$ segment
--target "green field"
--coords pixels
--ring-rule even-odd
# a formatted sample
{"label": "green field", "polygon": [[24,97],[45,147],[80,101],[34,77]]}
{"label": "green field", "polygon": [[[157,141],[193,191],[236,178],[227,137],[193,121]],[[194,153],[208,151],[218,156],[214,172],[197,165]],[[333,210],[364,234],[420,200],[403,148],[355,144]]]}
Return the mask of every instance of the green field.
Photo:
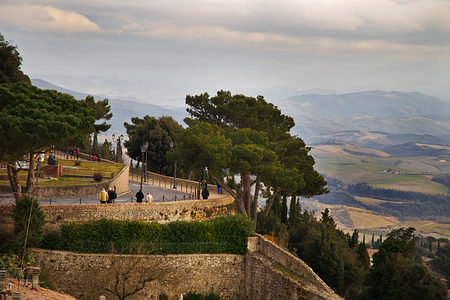
{"label": "green field", "polygon": [[[385,153],[376,152],[375,154],[384,157],[374,157],[369,155],[374,154],[373,149],[366,149],[361,147],[343,144],[345,145],[326,145],[314,146],[311,152],[315,158],[318,171],[327,175],[338,179],[349,184],[353,184],[365,182],[375,187],[386,188],[426,193],[448,193],[449,191],[444,185],[431,181],[433,174],[446,172],[450,172],[450,162],[444,163],[433,157],[402,158],[390,157]],[[347,152],[344,149],[360,153],[356,155]],[[397,172],[386,172],[389,168]],[[363,155],[365,152],[367,156]]]}

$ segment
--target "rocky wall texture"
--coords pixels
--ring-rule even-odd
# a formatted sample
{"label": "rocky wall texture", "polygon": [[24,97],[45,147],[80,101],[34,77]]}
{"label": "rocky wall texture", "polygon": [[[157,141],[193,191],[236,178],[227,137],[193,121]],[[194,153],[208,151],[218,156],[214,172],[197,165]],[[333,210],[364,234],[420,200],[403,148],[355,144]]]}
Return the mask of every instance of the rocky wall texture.
{"label": "rocky wall texture", "polygon": [[128,299],[158,299],[158,295],[165,294],[171,299],[175,299],[182,293],[186,293],[190,291],[206,294],[212,291],[220,293],[223,299],[245,299],[244,264],[245,257],[240,255],[220,254],[166,255],[153,255],[149,256],[139,255],[126,255],[76,254],[78,253],[33,249],[32,254],[35,259],[60,290],[70,294],[78,299],[98,299],[99,295],[105,295],[109,300],[114,298],[104,289],[114,289],[117,277],[121,288],[123,281],[123,275],[127,274],[129,280],[125,281],[125,292],[131,292],[142,285],[144,279],[154,279],[145,284],[144,288]]}
{"label": "rocky wall texture", "polygon": [[[175,221],[183,221],[204,220],[213,218],[217,216],[236,214],[237,208],[233,198],[230,197],[226,198],[211,200],[193,200],[173,202],[112,204],[104,205],[99,204],[63,205],[44,205],[40,206],[46,217],[46,229],[57,229],[62,224],[73,222],[84,222],[106,218],[120,220],[134,220],[164,223]],[[11,231],[13,229],[12,206],[0,206],[0,229]]]}
{"label": "rocky wall texture", "polygon": [[134,290],[141,280],[148,278],[153,278],[142,290],[129,299],[158,299],[158,295],[167,294],[170,299],[176,299],[181,293],[185,294],[190,291],[206,294],[212,291],[220,295],[222,299],[253,299],[258,300],[271,299],[338,300],[342,299],[331,290],[309,267],[297,258],[266,239],[259,236],[249,238],[248,247],[249,253],[245,255],[221,254],[153,255],[78,254],[69,252],[32,249],[32,255],[41,267],[61,290],[80,299],[97,299],[100,294],[111,296],[104,289],[114,287],[117,278],[121,279],[121,274],[129,274],[130,282],[127,286],[127,290]]}

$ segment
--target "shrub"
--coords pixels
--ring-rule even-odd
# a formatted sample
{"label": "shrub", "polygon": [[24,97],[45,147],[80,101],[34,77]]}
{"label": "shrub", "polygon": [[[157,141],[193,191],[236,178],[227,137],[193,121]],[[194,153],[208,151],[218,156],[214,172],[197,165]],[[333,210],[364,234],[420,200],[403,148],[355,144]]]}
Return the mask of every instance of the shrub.
{"label": "shrub", "polygon": [[164,294],[162,294],[159,296],[159,300],[169,300],[169,299],[168,295]]}
{"label": "shrub", "polygon": [[202,300],[205,298],[202,295],[194,292],[189,292],[183,296],[183,299],[186,300]]}
{"label": "shrub", "polygon": [[97,172],[93,174],[93,179],[98,182],[102,181],[103,177],[104,176],[100,173]]}
{"label": "shrub", "polygon": [[251,221],[241,215],[221,217],[206,221],[174,222],[167,224],[162,224],[137,221],[125,221],[104,219],[81,224],[72,223],[61,225],[61,232],[49,232],[45,237],[42,243],[42,248],[91,253],[109,253],[114,250],[119,253],[148,254],[209,253],[229,253],[242,254],[247,252],[247,237],[253,234]]}
{"label": "shrub", "polygon": [[81,166],[81,161],[77,160],[75,162],[74,160],[74,165],[77,166]]}
{"label": "shrub", "polygon": [[13,216],[15,224],[15,232],[19,241],[22,246],[25,241],[25,237],[27,232],[28,222],[30,215],[30,208],[31,210],[31,217],[28,231],[27,246],[32,247],[38,246],[42,238],[43,227],[45,223],[45,216],[39,206],[38,200],[32,199],[34,198],[28,196],[24,196],[21,200],[17,201],[13,211]]}

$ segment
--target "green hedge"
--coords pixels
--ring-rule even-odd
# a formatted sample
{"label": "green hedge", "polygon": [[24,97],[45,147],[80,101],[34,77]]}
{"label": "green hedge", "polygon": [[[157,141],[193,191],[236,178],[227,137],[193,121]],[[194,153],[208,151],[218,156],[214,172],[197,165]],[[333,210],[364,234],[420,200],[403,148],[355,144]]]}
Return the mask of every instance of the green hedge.
{"label": "green hedge", "polygon": [[248,219],[240,215],[220,217],[210,220],[200,222],[196,221],[189,222],[181,221],[164,224],[153,223],[138,221],[123,221],[106,219],[85,223],[73,223],[61,225],[60,232],[49,232],[44,237],[40,246],[47,249],[71,251],[85,253],[113,253],[146,254],[172,254],[195,253],[229,253],[242,254],[247,252],[246,238],[253,234],[253,225]]}

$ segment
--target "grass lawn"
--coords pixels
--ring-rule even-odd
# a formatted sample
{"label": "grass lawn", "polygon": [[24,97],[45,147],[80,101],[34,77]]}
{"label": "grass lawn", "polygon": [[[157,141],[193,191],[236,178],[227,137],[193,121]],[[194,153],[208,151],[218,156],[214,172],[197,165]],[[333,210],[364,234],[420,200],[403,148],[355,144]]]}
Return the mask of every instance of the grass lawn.
{"label": "grass lawn", "polygon": [[[79,173],[88,174],[98,172],[107,177],[106,180],[108,180],[111,172],[114,172],[114,176],[117,175],[124,166],[123,164],[114,164],[110,163],[102,162],[81,161],[81,166],[76,166],[80,170],[72,169],[67,169],[62,173],[71,174],[81,174]],[[39,186],[61,186],[80,185],[93,184],[100,183],[93,180],[93,178],[80,178],[66,177],[62,177],[55,180],[50,180],[42,178],[39,179]],[[65,166],[75,166],[75,162],[71,160],[58,159],[58,164]],[[5,180],[0,181],[0,185],[9,185],[9,181]],[[18,171],[20,175],[27,175],[28,171],[27,170]],[[7,174],[7,170],[0,170],[0,174]],[[23,186],[26,185],[26,181],[19,181]],[[46,163],[41,165],[46,165]]]}

